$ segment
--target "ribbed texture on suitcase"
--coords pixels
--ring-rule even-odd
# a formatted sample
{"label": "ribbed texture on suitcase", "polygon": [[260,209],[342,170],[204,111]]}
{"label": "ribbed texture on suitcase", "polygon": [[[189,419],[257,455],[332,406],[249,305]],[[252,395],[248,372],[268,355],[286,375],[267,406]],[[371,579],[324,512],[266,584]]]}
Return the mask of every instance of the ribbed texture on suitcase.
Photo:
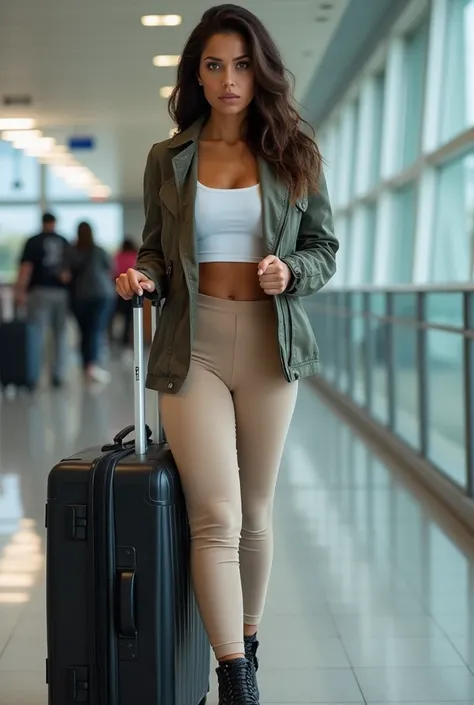
{"label": "ribbed texture on suitcase", "polygon": [[209,642],[203,628],[191,584],[189,564],[185,557],[189,554],[189,529],[186,515],[181,506],[174,506],[170,516],[172,524],[171,532],[179,538],[177,545],[183,546],[186,550],[179,550],[174,553],[173,567],[175,590],[175,627],[176,651],[176,705],[186,705],[190,703],[200,703],[208,689],[210,650]]}
{"label": "ribbed texture on suitcase", "polygon": [[171,541],[170,550],[173,591],[173,620],[175,663],[175,689],[176,705],[199,704],[207,693],[209,682],[210,656],[210,648],[208,639],[203,627],[192,588],[190,569],[190,539],[189,526],[184,499],[179,481],[179,476],[170,452],[164,449],[160,458],[159,468],[153,474],[150,490],[150,495],[154,502],[160,505],[162,532]]}

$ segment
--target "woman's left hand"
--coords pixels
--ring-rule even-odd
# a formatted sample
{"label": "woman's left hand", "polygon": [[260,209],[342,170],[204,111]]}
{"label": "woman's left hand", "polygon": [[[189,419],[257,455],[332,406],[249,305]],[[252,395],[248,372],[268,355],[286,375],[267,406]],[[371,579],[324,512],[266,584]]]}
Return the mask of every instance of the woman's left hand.
{"label": "woman's left hand", "polygon": [[287,289],[292,277],[292,273],[288,266],[277,257],[273,255],[269,255],[262,260],[258,265],[258,274],[261,287],[267,295],[277,295],[282,293]]}

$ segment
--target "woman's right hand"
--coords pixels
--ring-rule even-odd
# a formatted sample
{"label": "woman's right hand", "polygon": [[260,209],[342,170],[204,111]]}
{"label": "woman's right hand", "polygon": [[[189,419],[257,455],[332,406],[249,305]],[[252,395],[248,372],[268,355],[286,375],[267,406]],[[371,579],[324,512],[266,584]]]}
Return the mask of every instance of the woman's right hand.
{"label": "woman's right hand", "polygon": [[155,284],[143,273],[131,268],[127,272],[120,275],[116,280],[116,291],[124,300],[129,300],[136,294],[140,296],[146,291],[151,293],[155,291]]}

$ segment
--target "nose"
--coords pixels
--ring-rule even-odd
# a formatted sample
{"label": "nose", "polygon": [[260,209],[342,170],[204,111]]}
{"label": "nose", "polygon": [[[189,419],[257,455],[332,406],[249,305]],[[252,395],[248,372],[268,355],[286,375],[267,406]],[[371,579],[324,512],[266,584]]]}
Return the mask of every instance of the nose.
{"label": "nose", "polygon": [[228,89],[233,88],[235,84],[233,72],[233,67],[229,67],[226,71],[223,80],[223,84],[224,88]]}

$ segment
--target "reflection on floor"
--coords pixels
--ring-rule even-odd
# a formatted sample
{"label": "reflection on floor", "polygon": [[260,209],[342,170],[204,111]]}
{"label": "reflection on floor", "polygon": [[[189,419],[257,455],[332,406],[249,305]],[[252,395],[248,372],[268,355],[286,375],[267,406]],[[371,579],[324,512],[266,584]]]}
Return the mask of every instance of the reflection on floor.
{"label": "reflection on floor", "polygon": [[[474,548],[472,539],[452,522],[452,531],[420,494],[404,485],[319,399],[310,385],[303,385],[284,460],[275,513],[276,556],[266,615],[260,633],[262,645],[260,678],[263,703],[393,703],[474,703]],[[77,380],[68,390],[2,400],[0,450],[0,705],[45,705],[44,665],[45,653],[44,601],[44,501],[47,472],[57,459],[82,446],[105,441],[130,420],[131,387],[127,380],[99,395],[82,389]],[[208,702],[216,704],[214,691]]]}

